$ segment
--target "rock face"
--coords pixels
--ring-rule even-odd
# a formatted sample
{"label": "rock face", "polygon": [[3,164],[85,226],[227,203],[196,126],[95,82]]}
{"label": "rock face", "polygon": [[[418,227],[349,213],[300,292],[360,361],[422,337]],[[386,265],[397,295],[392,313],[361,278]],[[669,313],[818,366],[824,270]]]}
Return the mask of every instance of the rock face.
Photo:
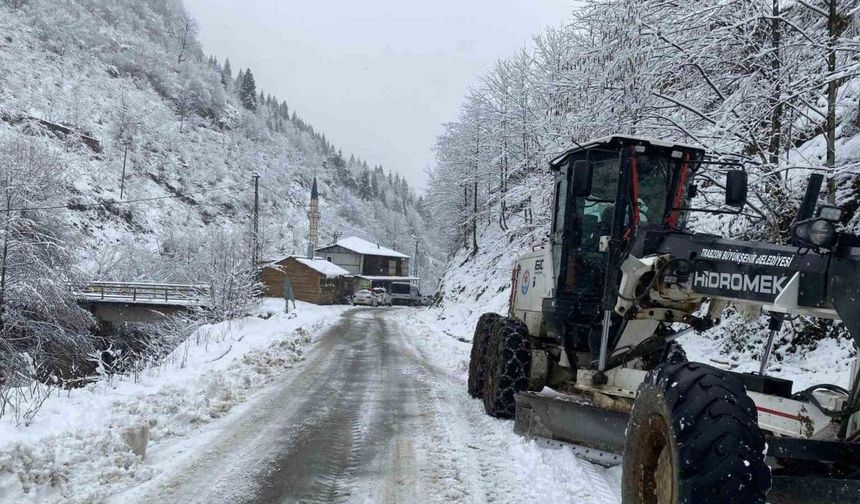
{"label": "rock face", "polygon": [[146,451],[149,438],[150,428],[149,424],[142,424],[137,426],[126,428],[122,433],[122,439],[127,444],[134,454],[142,459],[145,458]]}

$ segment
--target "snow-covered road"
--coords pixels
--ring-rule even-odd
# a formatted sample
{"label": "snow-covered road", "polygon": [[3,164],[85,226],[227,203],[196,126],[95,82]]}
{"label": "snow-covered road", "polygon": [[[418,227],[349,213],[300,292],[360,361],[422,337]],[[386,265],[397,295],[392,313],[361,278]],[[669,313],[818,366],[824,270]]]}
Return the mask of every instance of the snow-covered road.
{"label": "snow-covered road", "polygon": [[513,434],[511,422],[485,417],[480,402],[467,396],[461,358],[469,353],[467,345],[416,319],[415,309],[357,309],[349,312],[319,338],[302,363],[267,385],[266,390],[232,415],[204,429],[187,448],[178,443],[152,453],[152,462],[163,469],[151,480],[113,498],[117,502],[418,502],[509,503],[538,501],[611,504],[618,501],[618,469],[606,470],[575,458],[569,450],[540,447]]}

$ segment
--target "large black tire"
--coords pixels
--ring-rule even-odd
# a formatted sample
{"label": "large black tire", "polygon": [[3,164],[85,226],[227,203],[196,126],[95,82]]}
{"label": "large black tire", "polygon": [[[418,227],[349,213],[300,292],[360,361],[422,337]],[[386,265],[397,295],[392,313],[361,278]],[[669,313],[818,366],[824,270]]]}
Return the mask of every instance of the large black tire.
{"label": "large black tire", "polygon": [[520,320],[504,316],[495,326],[488,343],[485,365],[486,369],[482,396],[486,413],[491,416],[499,418],[513,418],[515,413],[515,394],[528,389],[528,379],[531,362],[531,348],[527,326]]}
{"label": "large black tire", "polygon": [[470,358],[468,377],[468,392],[472,397],[481,398],[483,391],[484,379],[486,370],[485,365],[487,348],[491,332],[498,321],[504,317],[495,313],[484,313],[478,320],[473,337]]}
{"label": "large black tire", "polygon": [[683,363],[664,365],[650,372],[638,392],[627,430],[627,437],[623,462],[622,492],[624,504],[764,504],[771,484],[770,470],[765,462],[765,437],[757,423],[757,411],[741,382],[730,374],[703,364]]}

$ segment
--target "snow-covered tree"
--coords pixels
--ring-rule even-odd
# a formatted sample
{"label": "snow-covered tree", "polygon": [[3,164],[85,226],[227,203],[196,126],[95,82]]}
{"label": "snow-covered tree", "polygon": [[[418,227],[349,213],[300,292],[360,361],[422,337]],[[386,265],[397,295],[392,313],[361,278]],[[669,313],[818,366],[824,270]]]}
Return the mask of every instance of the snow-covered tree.
{"label": "snow-covered tree", "polygon": [[245,108],[252,111],[257,109],[257,104],[256,85],[254,77],[250,69],[248,69],[243,73],[241,74],[242,78],[241,85],[239,88],[239,97],[242,104]]}

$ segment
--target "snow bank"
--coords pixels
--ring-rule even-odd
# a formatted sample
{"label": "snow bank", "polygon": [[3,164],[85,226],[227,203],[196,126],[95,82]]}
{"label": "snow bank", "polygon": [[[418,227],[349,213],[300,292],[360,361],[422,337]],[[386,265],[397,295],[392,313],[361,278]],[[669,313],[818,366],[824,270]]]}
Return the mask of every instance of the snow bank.
{"label": "snow bank", "polygon": [[[620,504],[621,467],[606,469],[577,458],[571,450],[564,447],[548,447],[533,440],[528,440],[514,433],[511,422],[492,418],[484,414],[481,402],[468,396],[466,390],[470,341],[452,334],[454,316],[439,321],[431,310],[423,310],[410,319],[407,344],[419,355],[443,373],[441,378],[431,370],[424,370],[419,378],[434,388],[433,396],[437,406],[436,412],[445,430],[433,438],[432,456],[440,458],[437,467],[445,466],[444,459],[453,460],[458,470],[455,476],[478,488],[477,494],[492,502],[494,496],[504,502],[539,502]],[[457,447],[479,450],[480,463],[470,468],[471,452],[464,456],[457,453]],[[471,500],[458,493],[458,485],[452,484],[448,500],[480,502],[481,498]],[[481,489],[484,476],[492,487]],[[469,317],[464,309],[458,315]],[[459,333],[470,329],[465,327]]]}
{"label": "snow bank", "polygon": [[[452,258],[440,284],[441,299],[438,304],[422,312],[422,318],[450,336],[471,341],[472,333],[479,317],[486,312],[507,313],[510,294],[511,277],[516,257],[530,250],[535,245],[540,243],[540,237],[546,233],[540,231],[521,234],[508,234],[499,230],[495,225],[481,231],[479,238],[480,248],[477,254],[471,255],[469,251],[461,250]],[[511,215],[512,222],[518,218]]]}
{"label": "snow bank", "polygon": [[9,421],[0,422],[0,495],[5,502],[100,502],[125,487],[150,479],[157,469],[133,453],[122,437],[129,428],[138,431],[148,429],[150,446],[159,446],[181,437],[192,436],[199,427],[222,417],[302,357],[303,351],[324,328],[333,323],[347,307],[324,307],[298,302],[296,311],[288,315],[283,312],[283,300],[270,299],[263,302],[257,316],[202,327],[169,355],[161,365],[137,375],[106,378],[85,388],[63,392],[47,400],[31,425],[19,428]]}

